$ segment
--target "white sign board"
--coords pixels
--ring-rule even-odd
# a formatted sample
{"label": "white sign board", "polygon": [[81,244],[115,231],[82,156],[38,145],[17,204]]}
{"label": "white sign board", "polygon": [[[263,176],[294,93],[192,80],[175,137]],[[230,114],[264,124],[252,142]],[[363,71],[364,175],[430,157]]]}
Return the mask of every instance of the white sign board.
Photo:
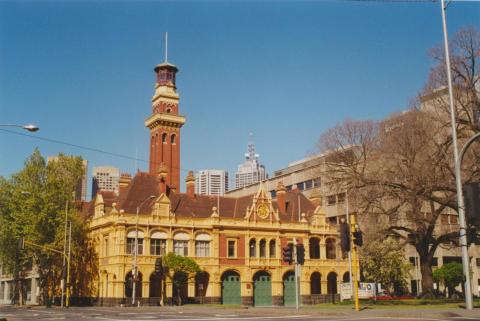
{"label": "white sign board", "polygon": [[[373,283],[365,283],[361,282],[359,283],[358,294],[360,299],[366,299],[371,298],[375,296],[375,284]],[[341,283],[340,286],[340,297],[342,301],[344,300],[351,299],[352,297],[352,291],[350,285],[350,283]]]}

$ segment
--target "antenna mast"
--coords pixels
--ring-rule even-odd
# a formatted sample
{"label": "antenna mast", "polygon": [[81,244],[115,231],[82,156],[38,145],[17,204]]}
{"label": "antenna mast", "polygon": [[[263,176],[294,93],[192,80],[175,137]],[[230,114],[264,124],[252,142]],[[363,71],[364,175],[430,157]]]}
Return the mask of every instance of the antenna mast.
{"label": "antenna mast", "polygon": [[165,62],[169,61],[168,60],[168,32],[165,32]]}

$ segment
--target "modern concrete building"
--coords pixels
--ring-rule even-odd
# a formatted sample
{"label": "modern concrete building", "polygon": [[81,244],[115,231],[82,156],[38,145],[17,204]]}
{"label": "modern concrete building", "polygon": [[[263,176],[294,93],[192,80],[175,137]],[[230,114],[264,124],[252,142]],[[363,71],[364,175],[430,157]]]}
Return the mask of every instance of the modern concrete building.
{"label": "modern concrete building", "polygon": [[95,196],[99,190],[112,192],[116,195],[120,194],[119,193],[120,179],[120,173],[119,168],[114,167],[110,166],[99,166],[97,167],[93,167],[92,172],[92,200]]}
{"label": "modern concrete building", "polygon": [[195,188],[198,195],[218,195],[223,196],[228,190],[229,183],[228,176],[228,172],[224,170],[217,170],[213,169],[211,170],[202,170],[197,173],[195,178],[196,182]]}
{"label": "modern concrete building", "polygon": [[246,186],[265,180],[267,177],[265,166],[260,164],[258,160],[260,155],[255,153],[255,147],[254,142],[250,141],[247,148],[247,152],[245,155],[245,162],[239,165],[235,177],[235,188],[240,188]]}
{"label": "modern concrete building", "polygon": [[[14,297],[15,281],[12,274],[6,272],[0,262],[0,305],[4,304],[6,305],[15,303],[19,299]],[[34,305],[38,304],[38,297],[40,293],[39,280],[39,276],[36,269],[25,272],[25,274],[22,283],[24,284],[26,297],[25,300],[25,304],[30,305]]]}

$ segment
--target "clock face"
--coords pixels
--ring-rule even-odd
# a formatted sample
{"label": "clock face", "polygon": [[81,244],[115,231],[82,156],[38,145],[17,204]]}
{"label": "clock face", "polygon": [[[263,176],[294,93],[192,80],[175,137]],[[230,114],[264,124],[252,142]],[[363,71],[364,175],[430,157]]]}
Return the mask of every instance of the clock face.
{"label": "clock face", "polygon": [[264,219],[268,217],[269,213],[269,209],[267,205],[266,204],[262,204],[257,207],[257,214],[260,218]]}

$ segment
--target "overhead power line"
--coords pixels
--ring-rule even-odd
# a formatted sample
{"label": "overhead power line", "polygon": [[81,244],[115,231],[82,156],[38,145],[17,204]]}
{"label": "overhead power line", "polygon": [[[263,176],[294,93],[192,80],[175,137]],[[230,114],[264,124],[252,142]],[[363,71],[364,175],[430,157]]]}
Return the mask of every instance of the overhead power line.
{"label": "overhead power line", "polygon": [[[131,160],[138,161],[149,164],[150,161],[139,158],[117,153],[107,151],[96,148],[85,146],[80,145],[66,142],[41,136],[28,134],[26,133],[18,132],[6,129],[0,128],[0,131],[6,132],[12,134],[32,138],[39,140],[48,142],[72,147],[88,151],[90,151],[107,155],[120,158]],[[187,172],[191,170],[181,168],[177,168],[181,171]]]}

